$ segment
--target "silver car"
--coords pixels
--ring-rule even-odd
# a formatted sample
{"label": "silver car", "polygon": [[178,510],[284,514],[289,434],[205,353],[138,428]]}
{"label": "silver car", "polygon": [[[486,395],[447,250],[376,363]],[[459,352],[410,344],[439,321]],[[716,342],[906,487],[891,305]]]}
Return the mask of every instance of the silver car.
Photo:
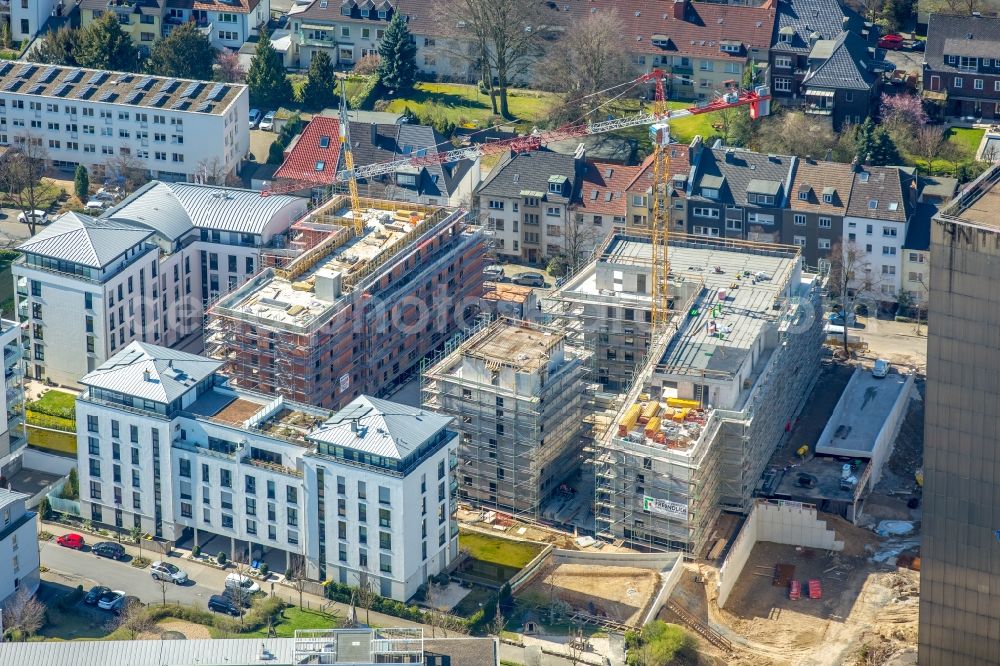
{"label": "silver car", "polygon": [[188,575],[176,566],[172,564],[160,561],[156,561],[151,565],[150,570],[152,577],[157,580],[172,582],[176,584],[182,584],[188,581]]}

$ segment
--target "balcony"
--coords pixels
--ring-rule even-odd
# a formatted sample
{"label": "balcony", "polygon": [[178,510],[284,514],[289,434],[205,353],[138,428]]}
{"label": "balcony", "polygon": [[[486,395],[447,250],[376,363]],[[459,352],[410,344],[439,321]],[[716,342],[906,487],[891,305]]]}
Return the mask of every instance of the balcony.
{"label": "balcony", "polygon": [[804,113],[814,115],[831,116],[833,111],[833,107],[819,104],[806,104],[803,108]]}
{"label": "balcony", "polygon": [[314,46],[330,48],[335,48],[338,42],[331,29],[331,33],[323,33],[305,30],[299,30],[296,36],[299,45],[306,46]]}

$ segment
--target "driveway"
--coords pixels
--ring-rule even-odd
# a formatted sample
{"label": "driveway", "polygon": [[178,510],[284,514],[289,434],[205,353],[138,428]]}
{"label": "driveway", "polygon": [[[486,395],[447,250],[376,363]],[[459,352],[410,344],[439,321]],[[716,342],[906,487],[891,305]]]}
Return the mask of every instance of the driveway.
{"label": "driveway", "polygon": [[913,72],[917,74],[918,80],[922,79],[924,57],[925,53],[902,49],[896,51],[886,50],[886,60],[893,63],[898,70],[902,70],[908,72]]}
{"label": "driveway", "polygon": [[0,248],[13,246],[18,244],[30,237],[29,228],[27,224],[22,224],[16,220],[21,211],[14,208],[0,208]]}

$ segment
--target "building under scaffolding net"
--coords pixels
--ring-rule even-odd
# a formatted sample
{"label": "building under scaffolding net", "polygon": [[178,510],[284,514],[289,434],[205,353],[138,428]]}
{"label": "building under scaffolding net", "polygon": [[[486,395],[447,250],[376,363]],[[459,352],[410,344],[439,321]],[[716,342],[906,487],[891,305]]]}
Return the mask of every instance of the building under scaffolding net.
{"label": "building under scaffolding net", "polygon": [[[595,508],[597,536],[609,540],[621,540],[632,547],[680,550],[698,556],[706,548],[714,522],[722,510],[747,511],[763,469],[798,409],[818,366],[822,337],[820,277],[802,272],[800,251],[796,247],[685,236],[671,238],[669,248],[671,284],[686,288],[672,291],[675,307],[666,329],[653,338],[641,368],[595,453]],[[621,307],[616,294],[648,270],[651,254],[648,237],[625,233],[611,236],[600,259],[631,270],[621,270],[623,287],[615,290],[590,289],[593,298],[585,302],[595,313],[602,307]]]}
{"label": "building under scaffolding net", "polygon": [[569,492],[564,482],[578,470],[582,454],[584,433],[583,414],[589,400],[586,379],[586,362],[579,350],[568,346],[561,331],[525,321],[502,318],[482,326],[451,352],[444,354],[423,372],[422,401],[426,408],[455,417],[455,428],[460,432],[459,459],[456,471],[460,498],[475,505],[489,507],[537,520],[543,502],[557,492]]}
{"label": "building under scaffolding net", "polygon": [[356,235],[348,198],[338,196],[291,228],[290,249],[295,257],[274,257],[271,266],[211,306],[206,327],[206,353],[222,362],[234,385],[332,409],[342,406],[361,393],[379,394],[404,381],[423,358],[457,330],[466,314],[472,319],[483,282],[484,235],[464,210],[368,199],[361,199],[365,217],[364,234]]}

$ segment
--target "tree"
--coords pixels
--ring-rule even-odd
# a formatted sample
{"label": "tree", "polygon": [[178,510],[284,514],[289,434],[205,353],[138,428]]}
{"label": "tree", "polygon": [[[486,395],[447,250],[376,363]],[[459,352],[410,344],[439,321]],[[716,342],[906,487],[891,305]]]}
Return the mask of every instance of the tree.
{"label": "tree", "polygon": [[880,113],[883,125],[899,125],[903,124],[916,125],[922,125],[927,123],[929,119],[920,97],[910,94],[893,95],[883,94],[881,98]]}
{"label": "tree", "polygon": [[931,125],[924,125],[917,128],[913,135],[910,147],[911,152],[927,162],[928,168],[934,159],[948,159],[950,151],[950,145],[947,141],[943,127]]}
{"label": "tree", "polygon": [[836,144],[837,138],[829,126],[821,121],[817,121],[803,113],[785,111],[778,115],[765,118],[761,123],[757,138],[759,152],[800,156],[822,156]]}
{"label": "tree", "polygon": [[115,12],[105,12],[99,19],[91,23],[81,31],[75,52],[75,56],[79,66],[97,69],[119,71],[133,72],[138,70],[139,54],[129,35],[122,30]]}
{"label": "tree", "polygon": [[199,161],[196,166],[196,175],[202,184],[221,186],[239,185],[240,182],[234,171],[226,168],[225,162],[219,156],[215,155],[209,158],[205,158]]}
{"label": "tree", "polygon": [[8,49],[11,48],[12,42],[10,27],[8,23],[5,21],[0,23],[0,48]]}
{"label": "tree", "polygon": [[246,72],[241,63],[238,53],[225,49],[218,51],[215,62],[215,79],[222,82],[229,83],[238,83],[243,82],[246,76]]}
{"label": "tree", "polygon": [[303,609],[303,595],[307,580],[304,568],[301,562],[286,570],[286,578],[291,581],[294,588],[298,593],[299,597],[299,607]]}
{"label": "tree", "polygon": [[353,73],[363,76],[373,76],[377,74],[381,60],[378,54],[370,53],[359,60],[354,66],[352,70]]}
{"label": "tree", "polygon": [[80,38],[81,30],[65,26],[55,31],[49,31],[39,40],[37,44],[27,55],[28,61],[66,66],[77,66],[76,50]]}
{"label": "tree", "polygon": [[885,5],[885,15],[890,24],[893,29],[898,31],[907,29],[914,14],[914,8],[915,0],[886,0]]}
{"label": "tree", "polygon": [[896,145],[889,133],[884,127],[877,127],[872,136],[871,150],[868,154],[868,158],[866,163],[875,166],[881,166],[896,165],[902,163],[902,158]]}
{"label": "tree", "polygon": [[370,577],[366,571],[360,571],[358,575],[358,582],[356,599],[358,604],[366,611],[366,624],[370,626],[370,609],[378,595],[375,590],[375,581]]}
{"label": "tree", "polygon": [[21,587],[11,600],[7,601],[3,611],[3,630],[8,631],[18,631],[24,636],[29,636],[34,634],[44,625],[46,609],[45,605],[30,593],[26,587]]}
{"label": "tree", "polygon": [[251,104],[257,107],[279,107],[293,99],[293,91],[280,56],[271,43],[267,29],[263,28],[260,32],[259,40],[246,79],[249,88]]}
{"label": "tree", "polygon": [[129,531],[129,535],[132,540],[136,543],[139,549],[139,558],[142,559],[142,549],[143,531],[141,527],[137,526],[133,526]]}
{"label": "tree", "polygon": [[58,196],[58,191],[51,181],[44,180],[43,176],[48,168],[48,155],[41,138],[31,134],[13,136],[14,142],[4,159],[0,164],[0,190],[4,191],[17,209],[24,213],[27,219],[30,234],[35,235],[38,222],[31,211],[47,209],[54,198]]}
{"label": "tree", "polygon": [[78,164],[75,171],[74,182],[74,191],[77,197],[81,202],[86,203],[89,197],[89,175],[86,167],[82,164]]}
{"label": "tree", "polygon": [[175,28],[164,38],[155,43],[147,65],[149,73],[161,76],[200,80],[209,80],[213,78],[213,66],[217,52],[205,34],[200,31],[194,23],[188,22]]}
{"label": "tree", "polygon": [[405,20],[401,12],[395,12],[379,44],[378,50],[380,61],[376,74],[382,86],[398,93],[404,93],[413,88],[417,71],[416,60],[416,44]]}
{"label": "tree", "polygon": [[79,489],[78,474],[76,469],[74,466],[70,471],[66,482],[63,488],[63,498],[70,500],[77,500],[79,497]]}
{"label": "tree", "polygon": [[[508,100],[508,88],[526,75],[533,64],[544,54],[546,45],[555,35],[554,27],[548,20],[549,10],[545,4],[531,0],[450,0],[442,3],[435,12],[440,18],[439,28],[446,36],[465,43],[472,42],[472,49],[455,51],[452,55],[480,68],[492,101],[499,100],[499,110],[494,102],[494,112],[506,118],[511,118]],[[558,57],[567,57],[562,51]]]}
{"label": "tree", "polygon": [[121,186],[126,195],[142,185],[148,180],[148,171],[140,159],[132,154],[131,149],[126,146],[122,146],[117,155],[108,159],[105,164],[105,171],[108,176],[114,178]]}
{"label": "tree", "polygon": [[851,241],[846,244],[840,243],[833,246],[830,253],[830,264],[829,285],[831,294],[839,298],[843,314],[843,349],[845,354],[850,355],[847,321],[854,312],[857,304],[864,301],[874,301],[877,296],[878,281],[869,257],[863,246]]}
{"label": "tree", "polygon": [[573,24],[559,42],[560,56],[547,61],[545,67],[539,72],[542,87],[561,93],[561,107],[555,112],[560,119],[568,122],[578,120],[590,108],[595,108],[607,99],[608,95],[598,93],[633,77],[633,67],[629,53],[622,48],[622,35],[626,32],[616,10],[588,14],[583,20]]}
{"label": "tree", "polygon": [[302,102],[306,108],[320,110],[334,106],[336,95],[334,89],[336,82],[336,76],[332,62],[325,50],[319,50],[313,56],[309,66],[306,83],[302,90]]}
{"label": "tree", "polygon": [[138,600],[126,598],[124,605],[121,609],[117,617],[112,623],[114,629],[124,629],[131,640],[136,640],[143,634],[151,630],[155,627],[156,623],[149,615],[143,606]]}
{"label": "tree", "polygon": [[697,663],[698,656],[694,637],[679,626],[656,620],[644,626],[640,632],[629,632],[626,636],[626,644],[628,648],[628,666],[659,666],[667,664]]}

